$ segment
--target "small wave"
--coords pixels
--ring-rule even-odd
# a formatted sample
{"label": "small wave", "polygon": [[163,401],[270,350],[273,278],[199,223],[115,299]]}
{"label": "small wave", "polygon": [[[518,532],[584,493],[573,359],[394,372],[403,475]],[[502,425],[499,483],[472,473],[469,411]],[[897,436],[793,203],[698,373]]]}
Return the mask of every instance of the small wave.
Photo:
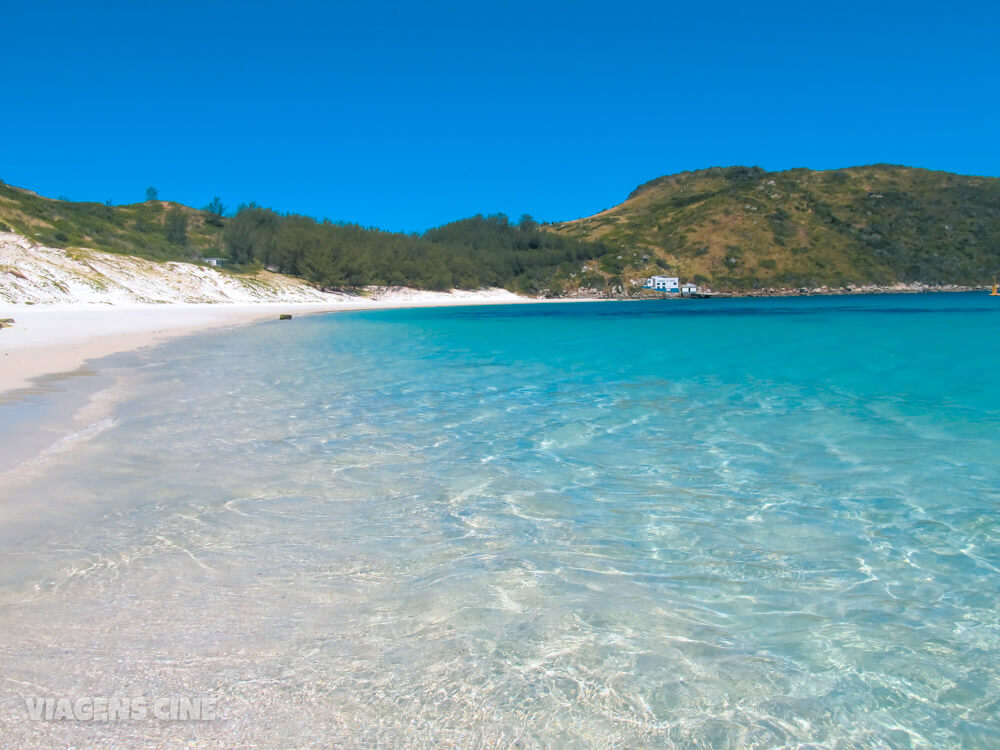
{"label": "small wave", "polygon": [[4,472],[0,473],[0,482],[9,486],[36,478],[41,475],[43,469],[50,465],[53,459],[74,449],[113,427],[117,424],[116,420],[110,417],[105,417],[82,428],[63,436],[45,448],[34,457],[17,464]]}

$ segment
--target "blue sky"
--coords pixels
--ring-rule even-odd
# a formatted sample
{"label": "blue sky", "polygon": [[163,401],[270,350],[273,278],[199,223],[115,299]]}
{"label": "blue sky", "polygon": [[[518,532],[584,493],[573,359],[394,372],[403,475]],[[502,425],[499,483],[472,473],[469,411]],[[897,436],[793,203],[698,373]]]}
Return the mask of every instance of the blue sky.
{"label": "blue sky", "polygon": [[280,3],[247,1],[238,3],[37,2],[6,6],[0,126],[0,179],[55,197],[125,203],[143,200],[145,187],[156,186],[161,197],[201,207],[218,194],[228,206],[254,201],[274,208],[397,230],[418,230],[477,213],[533,214],[539,220],[556,221],[588,215],[619,202],[637,185],[662,174],[717,165],[757,164],[771,170],[800,166],[822,169],[881,161],[973,174],[1000,176],[1000,12],[994,4],[850,3],[546,3]]}

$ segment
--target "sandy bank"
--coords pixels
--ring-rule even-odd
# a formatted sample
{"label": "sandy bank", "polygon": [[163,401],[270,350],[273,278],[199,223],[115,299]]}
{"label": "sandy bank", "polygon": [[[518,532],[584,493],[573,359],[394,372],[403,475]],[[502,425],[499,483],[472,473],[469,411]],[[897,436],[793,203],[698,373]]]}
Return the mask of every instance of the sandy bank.
{"label": "sandy bank", "polygon": [[236,304],[140,304],[102,305],[81,303],[44,305],[0,304],[0,319],[11,318],[16,322],[11,326],[0,329],[0,392],[29,386],[32,379],[44,375],[76,370],[89,360],[158,343],[169,338],[215,328],[272,319],[285,312],[294,316],[335,311],[485,304],[504,304],[535,301],[500,290],[440,293],[393,289],[370,297],[332,297],[328,302],[260,302]]}

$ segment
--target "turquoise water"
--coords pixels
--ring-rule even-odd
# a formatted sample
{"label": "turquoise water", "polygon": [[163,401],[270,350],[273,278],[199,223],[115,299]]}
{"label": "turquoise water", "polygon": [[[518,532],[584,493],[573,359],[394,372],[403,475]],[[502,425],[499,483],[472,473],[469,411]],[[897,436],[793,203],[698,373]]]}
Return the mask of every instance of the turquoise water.
{"label": "turquoise water", "polygon": [[[230,744],[767,747],[995,747],[1000,745],[1000,345],[1000,304],[984,295],[940,295],[538,305],[344,313],[211,334],[157,348],[140,367],[122,368],[114,406],[95,417],[84,439],[31,465],[7,483],[0,518],[0,666],[7,730],[24,739],[95,741],[113,736],[141,746],[150,737]],[[217,696],[221,720],[200,725],[38,725],[19,720],[16,698],[37,689],[68,695],[205,693]]]}

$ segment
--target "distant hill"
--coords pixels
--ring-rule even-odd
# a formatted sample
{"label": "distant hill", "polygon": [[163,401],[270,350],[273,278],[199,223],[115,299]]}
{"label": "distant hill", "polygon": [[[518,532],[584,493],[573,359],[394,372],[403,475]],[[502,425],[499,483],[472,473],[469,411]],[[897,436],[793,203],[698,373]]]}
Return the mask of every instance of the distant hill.
{"label": "distant hill", "polygon": [[657,178],[635,189],[624,203],[590,217],[556,224],[539,224],[527,216],[515,223],[502,214],[464,219],[417,234],[405,234],[277,212],[251,204],[226,217],[216,211],[156,200],[121,206],[50,199],[0,182],[0,231],[14,231],[42,245],[60,248],[89,248],[159,260],[197,261],[208,256],[225,256],[233,269],[251,271],[265,267],[306,279],[325,290],[391,284],[428,289],[501,287],[526,294],[634,294],[640,277],[665,272],[721,291],[905,283],[981,285],[1000,272],[1000,178],[963,176],[889,164],[824,171],[800,169],[769,173],[757,167],[719,167]]}
{"label": "distant hill", "polygon": [[661,177],[637,187],[624,203],[590,217],[548,226],[549,231],[586,240],[598,239],[619,250],[612,263],[606,259],[601,270],[609,276],[636,275],[664,271],[720,289],[746,290],[763,287],[839,286],[856,283],[922,282],[932,284],[982,284],[1000,271],[1000,179],[968,176],[890,165],[877,165],[826,171],[799,169],[769,173],[757,167],[714,168]]}

